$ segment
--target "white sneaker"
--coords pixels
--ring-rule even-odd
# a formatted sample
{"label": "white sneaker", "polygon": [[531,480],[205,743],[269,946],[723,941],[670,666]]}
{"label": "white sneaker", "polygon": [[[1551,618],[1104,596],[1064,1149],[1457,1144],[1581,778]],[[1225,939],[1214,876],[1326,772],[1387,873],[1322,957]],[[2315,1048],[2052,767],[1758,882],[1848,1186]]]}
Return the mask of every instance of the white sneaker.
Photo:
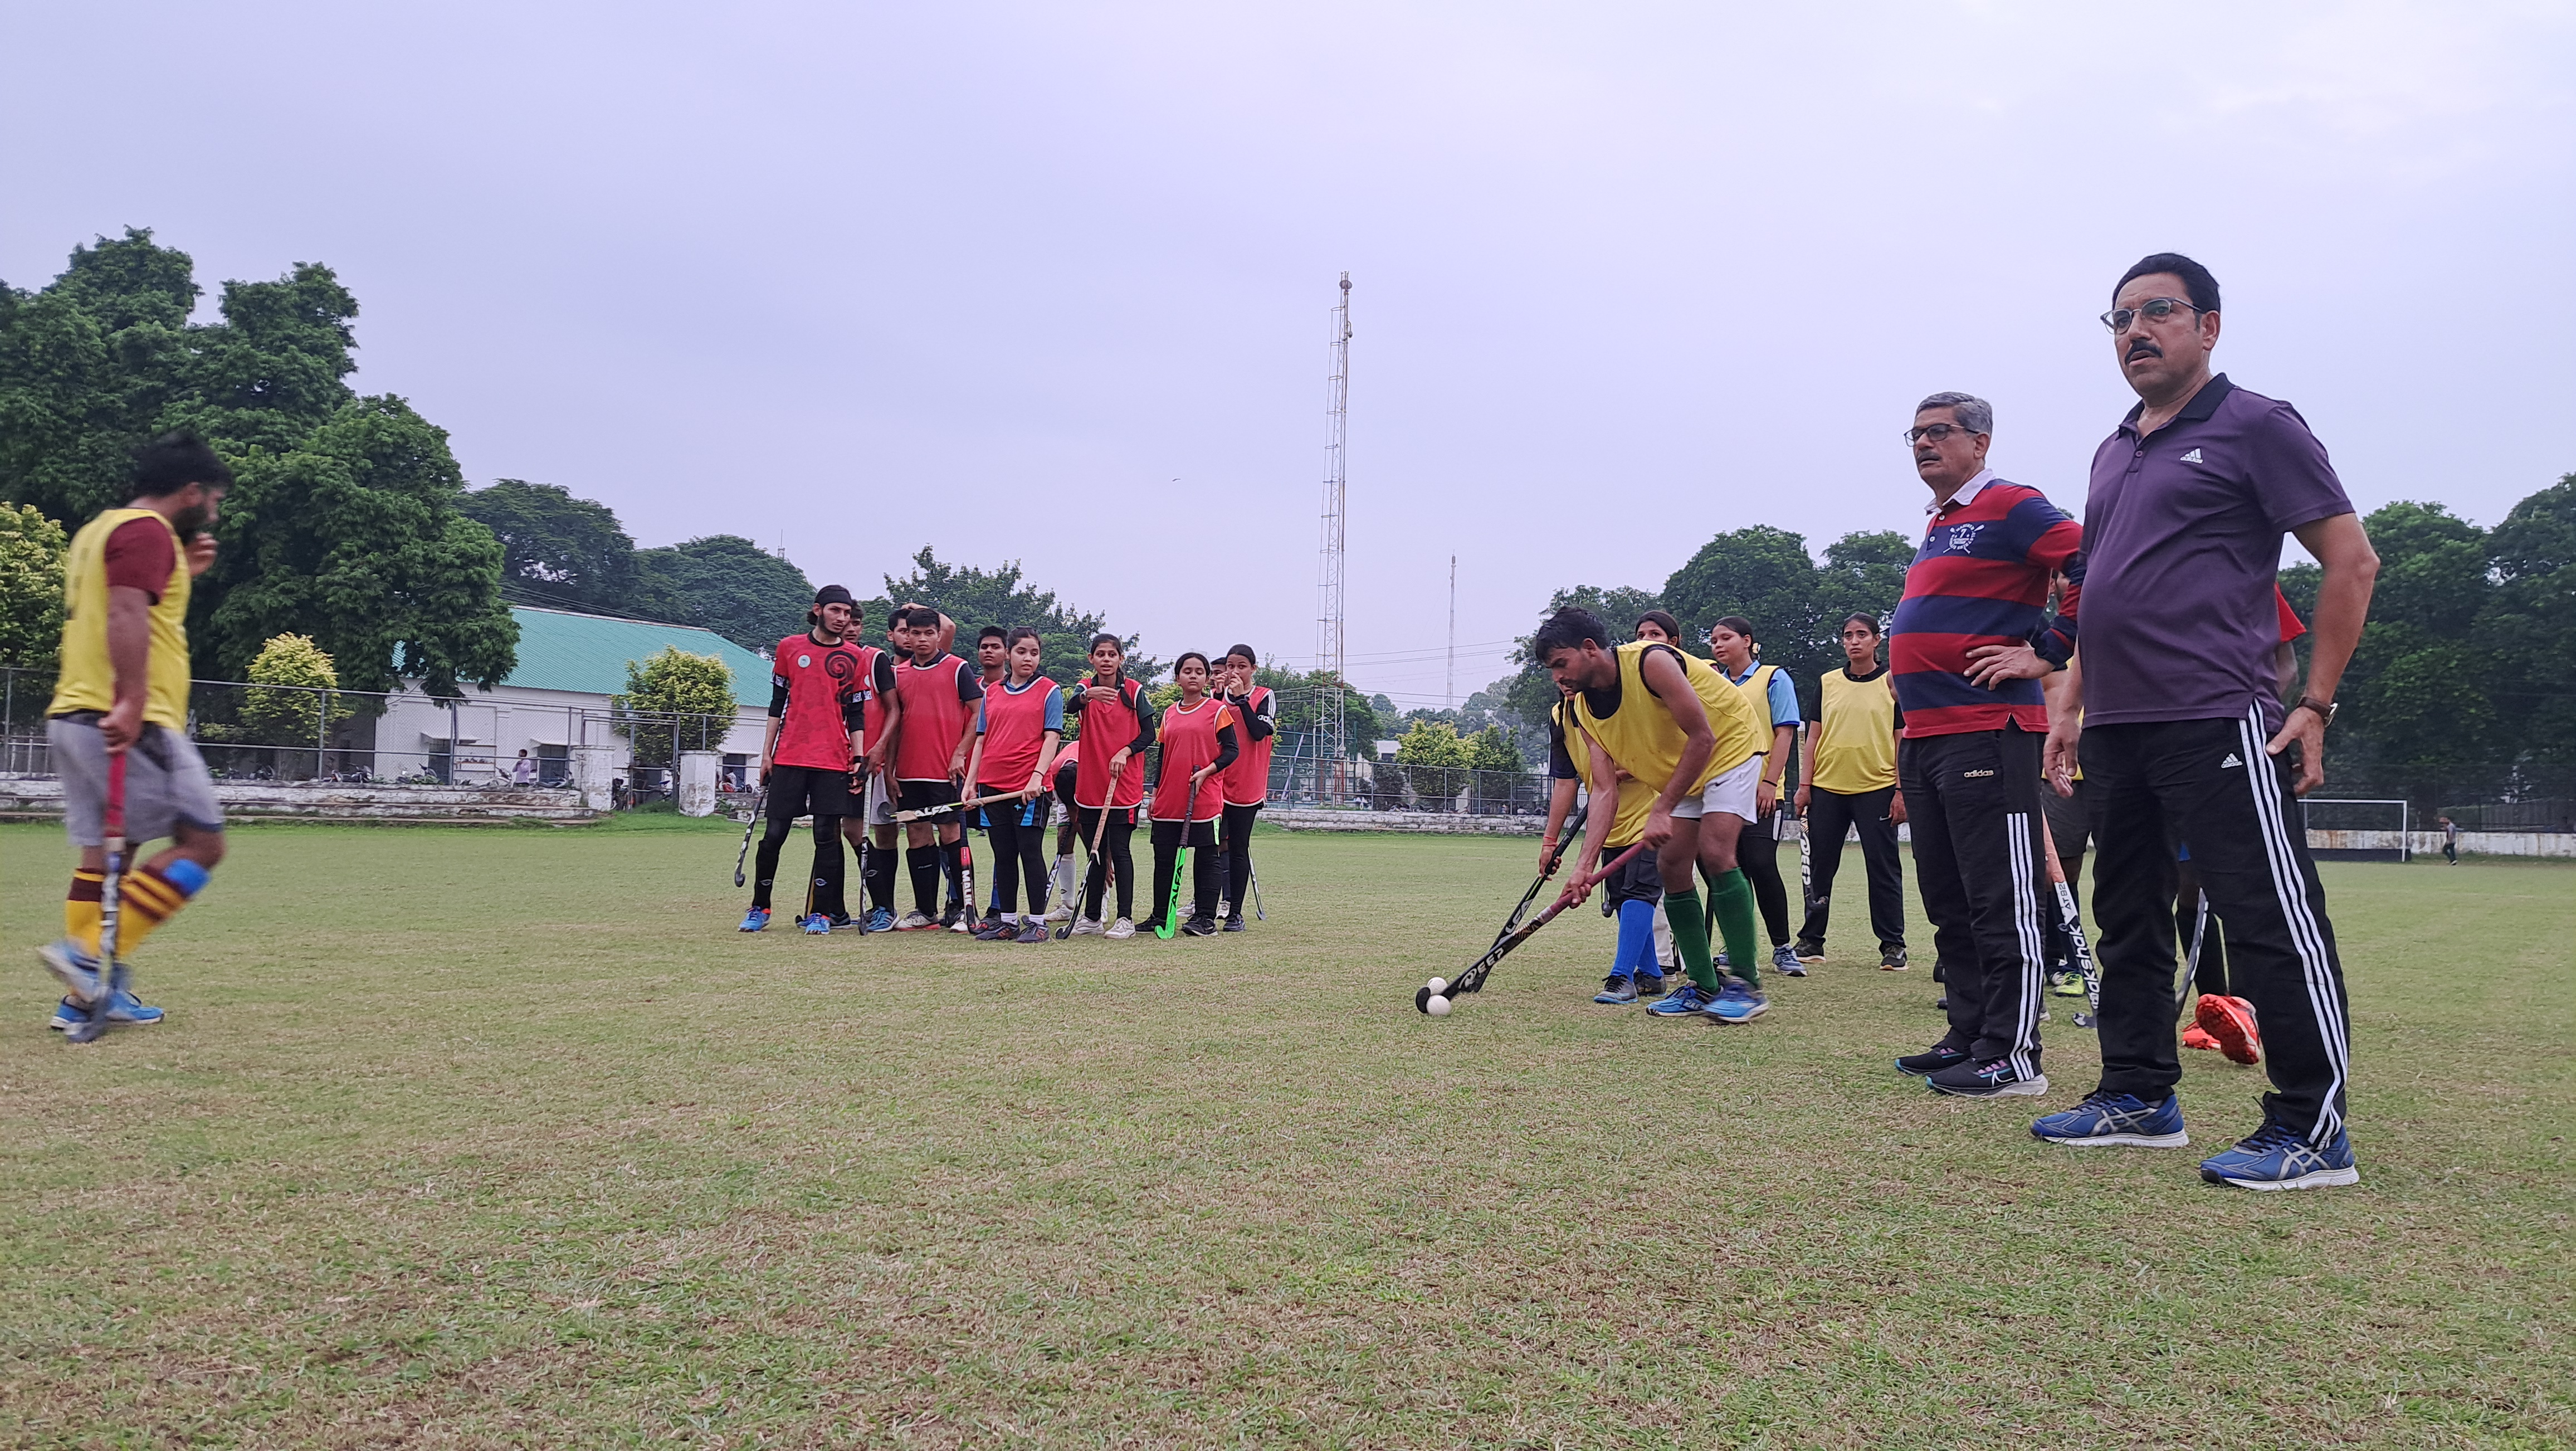
{"label": "white sneaker", "polygon": [[1130,918],[1120,917],[1106,930],[1105,937],[1114,940],[1121,940],[1133,937],[1136,930]]}
{"label": "white sneaker", "polygon": [[936,927],[937,923],[931,918],[917,911],[906,914],[896,925],[896,930],[922,930]]}
{"label": "white sneaker", "polygon": [[1071,907],[1060,901],[1045,914],[1043,920],[1048,923],[1062,922],[1069,919],[1073,915]]}
{"label": "white sneaker", "polygon": [[1104,930],[1100,920],[1093,918],[1084,918],[1074,924],[1071,935],[1103,935]]}

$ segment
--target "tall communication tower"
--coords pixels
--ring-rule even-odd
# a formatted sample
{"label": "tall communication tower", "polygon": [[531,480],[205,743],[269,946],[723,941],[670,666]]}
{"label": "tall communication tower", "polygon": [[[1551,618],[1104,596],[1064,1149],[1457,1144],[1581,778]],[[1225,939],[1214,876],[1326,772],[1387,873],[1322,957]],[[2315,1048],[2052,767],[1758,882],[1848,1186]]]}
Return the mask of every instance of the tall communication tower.
{"label": "tall communication tower", "polygon": [[1455,687],[1455,661],[1457,559],[1454,553],[1450,560],[1447,664],[1445,696],[1447,708],[1454,710],[1458,704]]}
{"label": "tall communication tower", "polygon": [[1346,271],[1339,277],[1340,298],[1333,312],[1333,330],[1327,398],[1327,436],[1322,510],[1318,668],[1325,677],[1317,718],[1320,795],[1334,805],[1347,801],[1348,748],[1342,687],[1346,682],[1347,651],[1345,605],[1347,392],[1349,342],[1352,334],[1349,312],[1350,278]]}

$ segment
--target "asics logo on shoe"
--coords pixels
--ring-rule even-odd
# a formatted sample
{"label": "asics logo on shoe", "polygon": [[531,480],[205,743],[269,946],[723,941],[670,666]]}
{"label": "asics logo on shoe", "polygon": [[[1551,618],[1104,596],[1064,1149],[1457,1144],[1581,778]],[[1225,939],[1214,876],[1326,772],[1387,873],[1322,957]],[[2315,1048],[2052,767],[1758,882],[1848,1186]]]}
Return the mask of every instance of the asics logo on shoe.
{"label": "asics logo on shoe", "polygon": [[2203,457],[2200,449],[2196,447],[2181,456],[2179,461],[2189,463],[2204,463]]}
{"label": "asics logo on shoe", "polygon": [[2244,764],[2240,757],[2230,751],[2221,762],[2221,769],[2236,768],[2241,768]]}

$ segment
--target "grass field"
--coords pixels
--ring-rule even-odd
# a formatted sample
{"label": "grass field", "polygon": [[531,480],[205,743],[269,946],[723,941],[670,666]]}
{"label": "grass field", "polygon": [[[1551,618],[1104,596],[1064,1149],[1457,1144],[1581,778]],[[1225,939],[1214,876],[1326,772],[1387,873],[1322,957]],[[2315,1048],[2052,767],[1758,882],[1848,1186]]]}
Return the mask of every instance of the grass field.
{"label": "grass field", "polygon": [[[74,1053],[39,1025],[51,993],[26,948],[55,931],[64,853],[53,829],[0,826],[0,929],[18,966],[0,1073],[13,1124],[0,1167],[0,1441],[12,1445],[1717,1446],[2567,1446],[2576,1436],[2570,1153],[2576,870],[2528,863],[2325,868],[2354,991],[2358,1189],[2265,1197],[2202,1186],[2192,1152],[2059,1150],[2027,1137],[2032,1101],[1940,1101],[1887,1065],[1938,1034],[1928,970],[1885,975],[1846,949],[1745,1029],[1666,1023],[1588,1004],[1611,934],[1596,912],[1562,918],[1445,1022],[1416,1015],[1411,990],[1474,955],[1528,877],[1531,844],[1471,839],[1265,836],[1267,922],[1243,937],[988,948],[950,936],[738,936],[733,832],[711,829],[244,829],[209,895],[144,955],[145,988],[172,1021]],[[2192,1054],[2183,1091],[2198,1150],[2252,1129],[2259,1072]],[[2092,1085],[2093,1046],[2060,1018],[2048,1036],[2053,1108]],[[1858,862],[1845,874],[1847,926],[1860,923]]]}

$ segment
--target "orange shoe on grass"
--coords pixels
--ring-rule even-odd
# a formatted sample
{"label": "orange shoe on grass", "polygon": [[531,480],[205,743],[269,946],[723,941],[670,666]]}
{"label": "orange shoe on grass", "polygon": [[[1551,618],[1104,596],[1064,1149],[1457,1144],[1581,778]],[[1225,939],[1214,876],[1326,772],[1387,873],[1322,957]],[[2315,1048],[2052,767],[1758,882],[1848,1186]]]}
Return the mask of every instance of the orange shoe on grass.
{"label": "orange shoe on grass", "polygon": [[2196,1021],[2183,1029],[2180,1040],[2180,1046],[2185,1049],[2216,1051],[2220,1049],[2220,1042],[2202,1029]]}
{"label": "orange shoe on grass", "polygon": [[2254,1009],[2250,1002],[2240,997],[2212,995],[2202,995],[2197,1005],[2195,1027],[2204,1032],[2230,1061],[2242,1065],[2255,1065],[2261,1060],[2261,1042]]}

